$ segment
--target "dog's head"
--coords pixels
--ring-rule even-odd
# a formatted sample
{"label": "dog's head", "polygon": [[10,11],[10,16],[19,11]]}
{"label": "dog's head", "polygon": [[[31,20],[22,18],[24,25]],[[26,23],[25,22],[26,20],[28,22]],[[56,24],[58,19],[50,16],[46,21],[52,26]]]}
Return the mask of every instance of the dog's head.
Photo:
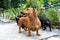
{"label": "dog's head", "polygon": [[24,15],[22,16],[27,16],[31,15],[32,17],[32,15],[36,17],[37,15],[38,17],[38,11],[36,9],[32,8],[28,8],[24,10],[20,13]]}

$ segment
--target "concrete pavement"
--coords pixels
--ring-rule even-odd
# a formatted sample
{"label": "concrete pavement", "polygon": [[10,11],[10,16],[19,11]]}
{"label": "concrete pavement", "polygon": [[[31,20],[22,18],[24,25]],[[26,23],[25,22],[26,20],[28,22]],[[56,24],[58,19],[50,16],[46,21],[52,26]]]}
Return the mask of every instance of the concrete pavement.
{"label": "concrete pavement", "polygon": [[16,23],[15,22],[13,23],[9,23],[1,25],[0,23],[0,40],[38,40],[51,37],[55,35],[58,35],[58,33],[54,32],[46,31],[40,30],[40,32],[41,36],[36,36],[36,33],[35,32],[31,32],[31,37],[27,37],[27,31],[24,31],[22,28],[22,33],[18,33],[18,27]]}

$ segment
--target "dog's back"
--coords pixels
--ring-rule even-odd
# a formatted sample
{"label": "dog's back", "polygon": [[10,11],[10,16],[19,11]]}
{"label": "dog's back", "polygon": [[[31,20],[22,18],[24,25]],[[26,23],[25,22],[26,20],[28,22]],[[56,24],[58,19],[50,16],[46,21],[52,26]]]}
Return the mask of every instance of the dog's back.
{"label": "dog's back", "polygon": [[38,17],[41,22],[41,26],[43,26],[45,23],[45,21],[43,17],[42,16],[38,16]]}
{"label": "dog's back", "polygon": [[48,18],[44,18],[45,22],[45,23],[47,26],[51,25],[51,22]]}
{"label": "dog's back", "polygon": [[51,21],[47,18],[41,17],[43,16],[38,16],[39,20],[41,21],[42,25],[47,24],[45,25],[50,24],[51,24]]}

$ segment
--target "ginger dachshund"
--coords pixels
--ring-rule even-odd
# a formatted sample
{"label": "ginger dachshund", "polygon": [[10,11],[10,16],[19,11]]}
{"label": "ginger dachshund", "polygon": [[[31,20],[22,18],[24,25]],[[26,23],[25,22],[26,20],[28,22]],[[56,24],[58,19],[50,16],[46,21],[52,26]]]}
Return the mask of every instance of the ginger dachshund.
{"label": "ginger dachshund", "polygon": [[28,32],[28,36],[32,35],[31,34],[31,31],[36,31],[36,33],[39,37],[40,33],[39,35],[39,30],[41,27],[41,23],[38,17],[38,11],[36,9],[32,8],[28,8],[24,10],[20,13],[23,14],[23,17],[17,19],[19,19],[18,24],[19,30],[18,31],[20,34],[21,30],[23,24],[24,26],[24,30],[25,28]]}

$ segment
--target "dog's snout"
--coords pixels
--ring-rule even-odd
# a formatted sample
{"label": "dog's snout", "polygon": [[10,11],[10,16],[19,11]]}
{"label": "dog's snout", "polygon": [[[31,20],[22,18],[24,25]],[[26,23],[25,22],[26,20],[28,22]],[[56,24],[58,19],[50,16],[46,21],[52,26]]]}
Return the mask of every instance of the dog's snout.
{"label": "dog's snout", "polygon": [[26,15],[22,12],[19,12],[24,15]]}
{"label": "dog's snout", "polygon": [[24,12],[19,12],[22,13]]}

